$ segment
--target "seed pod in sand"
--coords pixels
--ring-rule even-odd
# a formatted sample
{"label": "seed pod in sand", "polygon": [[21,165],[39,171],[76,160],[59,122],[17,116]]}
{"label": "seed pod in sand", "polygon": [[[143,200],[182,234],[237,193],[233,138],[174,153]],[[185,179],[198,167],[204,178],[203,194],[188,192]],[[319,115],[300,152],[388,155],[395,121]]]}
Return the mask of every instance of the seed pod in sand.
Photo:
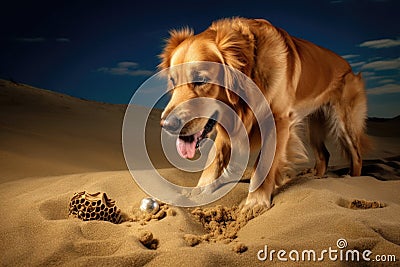
{"label": "seed pod in sand", "polygon": [[74,218],[78,218],[85,221],[94,220],[99,220],[108,221],[117,224],[122,222],[121,210],[115,205],[115,201],[110,199],[103,191],[103,193],[99,192],[91,194],[84,191],[82,192],[78,192],[74,194],[69,203],[69,216]]}

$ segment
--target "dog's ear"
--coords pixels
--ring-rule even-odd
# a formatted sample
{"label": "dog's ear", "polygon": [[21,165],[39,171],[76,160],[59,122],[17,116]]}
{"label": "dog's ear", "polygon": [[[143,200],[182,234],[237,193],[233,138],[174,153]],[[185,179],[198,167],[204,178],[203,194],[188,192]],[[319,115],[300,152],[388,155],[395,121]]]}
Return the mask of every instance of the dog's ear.
{"label": "dog's ear", "polygon": [[236,73],[236,70],[233,69],[229,66],[225,66],[224,69],[224,84],[227,97],[230,103],[234,104],[235,105],[239,102],[240,98],[237,91],[241,89],[241,83],[237,81],[239,78]]}
{"label": "dog's ear", "polygon": [[225,20],[220,20],[212,24],[210,28],[211,30],[215,31],[215,42],[224,60],[223,63],[241,71],[247,75],[249,75],[254,63],[255,37],[254,33],[251,30],[249,25],[238,20],[234,20],[233,22]]}
{"label": "dog's ear", "polygon": [[160,68],[158,69],[164,69],[169,67],[170,65],[170,61],[172,53],[177,46],[185,40],[190,37],[194,34],[193,30],[187,27],[179,30],[172,30],[169,32],[170,36],[166,41],[166,44],[164,48],[162,53],[158,56],[161,60],[161,62],[158,67]]}
{"label": "dog's ear", "polygon": [[[215,40],[217,47],[221,54],[223,61],[222,63],[242,72],[246,75],[250,77],[254,62],[254,35],[247,29],[241,28],[237,29],[233,29],[232,26],[224,23],[216,24],[212,25],[211,29],[215,31]],[[240,84],[237,84],[237,80],[232,71],[226,70],[225,73],[225,85],[231,89],[240,88]],[[235,105],[239,100],[239,96],[235,93],[227,89],[228,100]]]}

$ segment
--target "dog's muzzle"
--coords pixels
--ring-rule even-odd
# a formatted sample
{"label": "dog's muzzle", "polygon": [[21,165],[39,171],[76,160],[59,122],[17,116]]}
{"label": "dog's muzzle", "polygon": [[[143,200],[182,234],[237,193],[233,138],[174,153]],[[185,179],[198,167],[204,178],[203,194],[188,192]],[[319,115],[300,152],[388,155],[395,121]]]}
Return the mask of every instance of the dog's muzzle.
{"label": "dog's muzzle", "polygon": [[[215,111],[213,115],[209,118],[204,128],[197,132],[193,134],[189,135],[179,135],[176,142],[177,151],[182,158],[194,158],[196,149],[200,147],[200,142],[204,139],[208,138],[208,134],[212,131],[217,121],[218,115],[218,111]],[[180,119],[173,115],[171,115],[167,119],[161,120],[161,126],[166,130],[173,134],[178,134],[179,129],[181,129],[182,123]]]}
{"label": "dog's muzzle", "polygon": [[161,126],[162,127],[169,132],[174,134],[178,134],[178,130],[180,130],[182,122],[181,121],[178,117],[174,115],[170,115],[167,119],[162,119],[160,124]]}

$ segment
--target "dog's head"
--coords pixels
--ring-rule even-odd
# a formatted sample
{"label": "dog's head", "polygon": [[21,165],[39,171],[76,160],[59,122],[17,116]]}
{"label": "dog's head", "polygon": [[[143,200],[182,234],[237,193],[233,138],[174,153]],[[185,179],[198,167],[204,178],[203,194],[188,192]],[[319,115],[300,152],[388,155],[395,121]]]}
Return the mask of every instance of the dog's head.
{"label": "dog's head", "polygon": [[[216,62],[236,69],[249,76],[253,62],[253,54],[254,46],[251,35],[243,34],[243,31],[231,29],[230,24],[221,21],[213,24],[209,29],[195,36],[192,30],[187,28],[177,31],[172,31],[163,52],[160,56],[162,61],[159,67],[163,69],[168,69],[168,77],[171,88],[171,98],[161,117],[161,126],[173,134],[179,134],[177,148],[180,155],[185,158],[193,158],[200,141],[216,129],[215,123],[223,115],[217,105],[210,105],[208,101],[188,101],[204,97],[218,100],[236,110],[241,104],[241,100],[238,94],[227,88],[234,88],[235,79],[229,71],[223,71],[219,68],[212,65],[202,64],[200,62]],[[195,115],[198,110],[207,110],[206,116],[199,117]],[[224,86],[209,82],[217,79],[223,79]],[[189,63],[182,68],[178,67],[185,63]]]}

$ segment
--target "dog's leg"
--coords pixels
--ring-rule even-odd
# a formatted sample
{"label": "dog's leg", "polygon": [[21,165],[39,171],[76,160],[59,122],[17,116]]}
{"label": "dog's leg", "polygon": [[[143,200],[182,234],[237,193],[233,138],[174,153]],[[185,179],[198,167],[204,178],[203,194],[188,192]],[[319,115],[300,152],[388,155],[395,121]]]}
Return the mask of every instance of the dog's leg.
{"label": "dog's leg", "polygon": [[314,114],[310,115],[309,120],[309,131],[310,143],[315,156],[315,166],[314,168],[316,176],[322,177],[326,172],[328,166],[330,155],[324,143],[326,136],[326,119],[324,115],[322,110],[317,110]]}
{"label": "dog's leg", "polygon": [[355,132],[351,131],[351,126],[345,124],[350,123],[347,119],[346,121],[346,117],[342,111],[338,111],[335,107],[336,113],[340,113],[335,123],[335,127],[337,128],[338,140],[345,155],[349,158],[351,162],[350,167],[350,176],[361,176],[362,161],[360,147],[360,140],[361,136],[356,134]]}
{"label": "dog's leg", "polygon": [[[254,191],[249,193],[245,203],[245,208],[249,208],[253,207],[257,205],[261,205],[267,208],[271,208],[271,200],[272,194],[278,179],[281,179],[281,171],[286,164],[286,149],[289,138],[289,134],[290,122],[289,117],[282,117],[278,118],[275,118],[276,136],[276,147],[275,156],[268,174],[261,186]],[[251,179],[257,180],[265,177],[259,177],[265,172],[261,171],[257,172],[260,168],[256,168]],[[272,152],[266,149],[261,149],[259,157],[260,158],[264,152],[265,158],[267,158],[266,154]],[[256,165],[256,167],[258,163],[258,159]],[[260,164],[264,164],[261,161]]]}
{"label": "dog's leg", "polygon": [[215,157],[212,162],[207,168],[203,170],[202,174],[198,182],[197,187],[203,187],[213,183],[222,173],[225,168],[229,162],[231,150],[230,145],[224,141],[230,139],[224,136],[225,133],[220,132],[217,136],[215,140],[215,144],[216,152]]}
{"label": "dog's leg", "polygon": [[[341,131],[339,134],[338,138],[342,149],[351,162],[350,167],[350,175],[353,176],[361,176],[362,161],[359,144],[359,138],[350,134],[345,128],[346,127],[342,127]],[[341,124],[344,122],[338,122]]]}

